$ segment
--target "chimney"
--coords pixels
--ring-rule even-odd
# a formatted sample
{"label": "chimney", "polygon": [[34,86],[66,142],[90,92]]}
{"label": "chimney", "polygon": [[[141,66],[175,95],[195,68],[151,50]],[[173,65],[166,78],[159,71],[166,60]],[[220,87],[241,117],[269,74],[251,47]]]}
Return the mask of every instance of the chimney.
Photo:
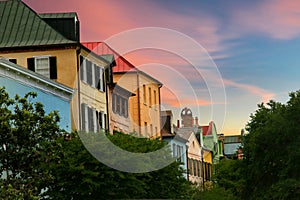
{"label": "chimney", "polygon": [[195,125],[198,126],[199,126],[198,117],[195,117]]}

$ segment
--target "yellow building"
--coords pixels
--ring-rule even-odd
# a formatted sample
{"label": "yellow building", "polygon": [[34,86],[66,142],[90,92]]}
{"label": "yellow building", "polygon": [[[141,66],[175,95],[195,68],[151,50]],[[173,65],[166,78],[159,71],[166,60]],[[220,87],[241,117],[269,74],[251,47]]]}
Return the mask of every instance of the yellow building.
{"label": "yellow building", "polygon": [[102,57],[95,54],[79,43],[79,22],[76,13],[66,13],[38,14],[21,1],[8,0],[0,2],[0,8],[3,12],[0,25],[1,34],[0,38],[0,56],[4,57],[17,64],[67,86],[74,89],[74,93],[71,104],[71,111],[72,129],[91,131],[96,131],[101,128],[108,129],[107,114],[107,79],[113,63],[113,56]]}
{"label": "yellow building", "polygon": [[203,171],[203,175],[204,187],[205,189],[209,189],[211,187],[212,183],[212,175],[213,157],[213,152],[208,149],[204,148],[202,148],[203,152],[203,161],[202,165]]}
{"label": "yellow building", "polygon": [[113,69],[113,79],[116,84],[136,95],[129,98],[129,110],[130,128],[130,132],[136,132],[136,134],[140,136],[151,137],[161,137],[160,110],[160,89],[162,85],[160,82],[149,75],[141,71],[136,68],[129,62],[123,57],[113,50],[107,44],[99,42],[93,42],[91,43],[83,43],[83,45],[94,52],[99,55],[106,54],[113,54],[116,59],[116,65]]}

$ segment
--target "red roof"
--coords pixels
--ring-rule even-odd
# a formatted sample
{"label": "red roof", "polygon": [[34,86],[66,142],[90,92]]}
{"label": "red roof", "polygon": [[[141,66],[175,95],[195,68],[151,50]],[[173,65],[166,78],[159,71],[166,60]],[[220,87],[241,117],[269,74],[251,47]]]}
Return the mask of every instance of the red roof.
{"label": "red roof", "polygon": [[209,128],[209,126],[202,126],[203,137],[204,136],[208,135],[207,134],[207,132]]}
{"label": "red roof", "polygon": [[208,126],[202,126],[203,136],[212,135],[212,130],[213,122],[210,122]]}
{"label": "red roof", "polygon": [[138,70],[129,62],[123,57],[120,55],[105,43],[101,42],[83,42],[81,44],[97,55],[112,54],[114,55],[116,63],[116,66],[112,68],[114,73],[120,72],[124,72],[135,71]]}

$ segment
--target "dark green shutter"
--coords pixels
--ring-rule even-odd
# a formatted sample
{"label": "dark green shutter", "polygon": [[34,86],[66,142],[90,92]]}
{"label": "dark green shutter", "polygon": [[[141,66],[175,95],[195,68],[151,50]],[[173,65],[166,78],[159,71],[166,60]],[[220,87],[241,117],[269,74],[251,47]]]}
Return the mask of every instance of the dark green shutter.
{"label": "dark green shutter", "polygon": [[29,70],[34,71],[35,71],[35,59],[33,58],[27,58],[27,66]]}
{"label": "dark green shutter", "polygon": [[81,123],[81,130],[84,131],[85,131],[86,127],[85,120],[85,104],[81,104],[81,120],[82,118]]}
{"label": "dark green shutter", "polygon": [[81,81],[85,80],[84,79],[84,75],[83,64],[84,60],[83,56],[80,56],[80,64],[79,69],[80,67],[80,73]]}
{"label": "dark green shutter", "polygon": [[107,116],[108,115],[104,114],[104,120],[103,118],[104,122],[104,127],[102,128],[107,129]]}
{"label": "dark green shutter", "polygon": [[50,62],[50,79],[57,79],[57,61],[56,57],[51,57],[49,58]]}
{"label": "dark green shutter", "polygon": [[103,92],[107,91],[106,90],[106,85],[105,76],[105,72],[102,71],[102,78],[101,76],[102,80],[103,88]]}
{"label": "dark green shutter", "polygon": [[9,59],[9,61],[15,64],[17,64],[17,59]]}

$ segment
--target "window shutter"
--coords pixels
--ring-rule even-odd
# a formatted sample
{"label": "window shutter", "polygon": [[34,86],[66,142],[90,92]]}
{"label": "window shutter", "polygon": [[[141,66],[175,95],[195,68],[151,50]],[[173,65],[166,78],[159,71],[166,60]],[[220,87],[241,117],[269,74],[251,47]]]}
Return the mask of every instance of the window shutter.
{"label": "window shutter", "polygon": [[93,80],[92,73],[92,62],[87,60],[86,63],[87,77],[87,83],[92,86],[92,78]]}
{"label": "window shutter", "polygon": [[85,105],[83,104],[81,104],[81,130],[84,131],[86,130],[85,119]]}
{"label": "window shutter", "polygon": [[105,74],[102,68],[102,75],[101,73],[102,83],[102,91],[105,92],[105,84],[106,86],[105,81]]}
{"label": "window shutter", "polygon": [[93,125],[93,112],[92,108],[88,107],[88,128],[89,126],[88,131],[93,131],[94,126]]}
{"label": "window shutter", "polygon": [[92,109],[92,117],[93,115],[92,120],[92,130],[93,132],[97,132],[97,121],[96,110],[94,109]]}
{"label": "window shutter", "polygon": [[95,85],[98,90],[100,90],[100,67],[96,65],[95,66]]}
{"label": "window shutter", "polygon": [[27,66],[29,70],[34,71],[35,71],[35,59],[33,58],[27,58]]}
{"label": "window shutter", "polygon": [[102,130],[103,126],[103,115],[102,117],[103,113],[104,112],[99,112],[99,125]]}
{"label": "window shutter", "polygon": [[9,59],[9,61],[15,64],[17,64],[17,59]]}
{"label": "window shutter", "polygon": [[57,79],[57,61],[56,57],[51,57],[49,58],[50,62],[50,79]]}
{"label": "window shutter", "polygon": [[84,69],[82,68],[84,68],[83,64],[84,60],[83,56],[80,56],[80,67],[79,65],[80,71],[80,80],[83,81],[84,79]]}
{"label": "window shutter", "polygon": [[99,113],[96,109],[96,132],[99,132],[100,127],[99,122]]}
{"label": "window shutter", "polygon": [[112,97],[112,110],[115,114],[116,112],[116,103],[115,105],[116,97],[116,96],[113,92]]}
{"label": "window shutter", "polygon": [[103,128],[106,129],[106,128],[107,124],[106,126],[107,118],[106,120],[106,115],[105,113],[103,119],[104,123]]}

